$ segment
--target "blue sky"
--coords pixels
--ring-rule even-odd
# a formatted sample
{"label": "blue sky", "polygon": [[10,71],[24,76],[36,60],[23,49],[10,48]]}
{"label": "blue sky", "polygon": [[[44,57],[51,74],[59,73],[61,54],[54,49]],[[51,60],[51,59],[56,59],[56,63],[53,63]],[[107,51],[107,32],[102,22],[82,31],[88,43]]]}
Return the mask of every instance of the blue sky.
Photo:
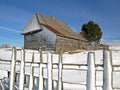
{"label": "blue sky", "polygon": [[66,22],[75,32],[80,32],[83,24],[86,23],[91,20],[99,24],[103,33],[103,37],[102,39],[103,41],[120,40],[120,0],[0,0],[0,45],[4,43],[8,43],[12,45],[13,46],[23,46],[23,37],[20,33],[32,17],[35,13],[39,13],[46,16],[54,16],[59,20]]}

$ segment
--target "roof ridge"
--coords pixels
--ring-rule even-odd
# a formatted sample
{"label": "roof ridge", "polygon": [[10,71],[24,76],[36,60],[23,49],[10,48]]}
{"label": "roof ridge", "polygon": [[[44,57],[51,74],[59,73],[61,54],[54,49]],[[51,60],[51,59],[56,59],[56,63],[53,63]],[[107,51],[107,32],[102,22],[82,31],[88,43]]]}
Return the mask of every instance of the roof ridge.
{"label": "roof ridge", "polygon": [[80,35],[79,37],[78,34],[73,31],[68,25],[69,24],[67,24],[63,21],[57,19],[53,20],[52,19],[51,17],[42,15],[43,14],[36,13],[35,16],[37,20],[37,23],[41,26],[43,24],[48,25],[46,26],[49,30],[50,27],[51,31],[53,31],[55,34],[55,31],[57,35],[57,32],[61,33],[62,36],[68,37],[76,39],[80,39]]}

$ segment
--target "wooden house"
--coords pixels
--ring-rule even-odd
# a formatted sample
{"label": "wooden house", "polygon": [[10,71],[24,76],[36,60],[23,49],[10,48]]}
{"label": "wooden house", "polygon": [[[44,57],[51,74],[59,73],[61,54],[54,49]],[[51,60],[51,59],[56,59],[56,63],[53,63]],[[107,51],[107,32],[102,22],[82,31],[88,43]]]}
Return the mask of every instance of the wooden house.
{"label": "wooden house", "polygon": [[28,24],[27,25],[20,34],[24,35],[24,48],[29,49],[37,49],[41,48],[47,50],[52,50],[56,51],[60,49],[61,48],[65,51],[87,48],[87,40],[83,37],[81,35],[77,34],[71,30],[71,29],[68,25],[61,21],[56,19],[54,16],[49,17],[41,15],[42,14],[35,14]]}

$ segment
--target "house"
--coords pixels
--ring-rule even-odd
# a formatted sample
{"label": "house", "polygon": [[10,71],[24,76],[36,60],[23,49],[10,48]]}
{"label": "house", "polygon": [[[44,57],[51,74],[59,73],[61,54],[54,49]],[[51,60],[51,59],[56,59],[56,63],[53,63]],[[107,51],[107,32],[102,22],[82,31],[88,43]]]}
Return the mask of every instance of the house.
{"label": "house", "polygon": [[65,51],[80,49],[85,48],[83,49],[87,48],[87,40],[83,37],[78,34],[77,34],[74,32],[72,30],[68,25],[61,21],[56,19],[54,16],[49,17],[45,16],[42,15],[37,13],[33,17],[27,25],[20,34],[24,35],[24,48],[29,49],[37,49],[41,48],[47,50],[52,50],[56,51],[60,49],[61,48]]}

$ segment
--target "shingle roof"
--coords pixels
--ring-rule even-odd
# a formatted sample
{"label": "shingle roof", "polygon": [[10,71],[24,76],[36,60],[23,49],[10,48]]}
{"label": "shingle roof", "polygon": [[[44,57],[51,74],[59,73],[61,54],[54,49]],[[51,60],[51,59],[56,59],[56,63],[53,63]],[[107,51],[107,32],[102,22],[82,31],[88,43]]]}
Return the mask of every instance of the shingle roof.
{"label": "shingle roof", "polygon": [[[53,32],[57,35],[63,36],[76,39],[87,40],[85,39],[78,34],[77,34],[74,32],[72,30],[68,25],[63,22],[59,20],[56,20],[55,17],[51,16],[53,17],[42,16],[44,15],[39,14],[35,14],[34,19],[36,18],[35,22],[36,21],[37,21],[39,25],[35,27],[37,27],[37,30],[40,30],[39,26],[42,25],[44,26]],[[23,35],[27,33],[37,31],[35,29],[29,30],[26,29],[26,28],[22,31],[21,35],[22,33]]]}

